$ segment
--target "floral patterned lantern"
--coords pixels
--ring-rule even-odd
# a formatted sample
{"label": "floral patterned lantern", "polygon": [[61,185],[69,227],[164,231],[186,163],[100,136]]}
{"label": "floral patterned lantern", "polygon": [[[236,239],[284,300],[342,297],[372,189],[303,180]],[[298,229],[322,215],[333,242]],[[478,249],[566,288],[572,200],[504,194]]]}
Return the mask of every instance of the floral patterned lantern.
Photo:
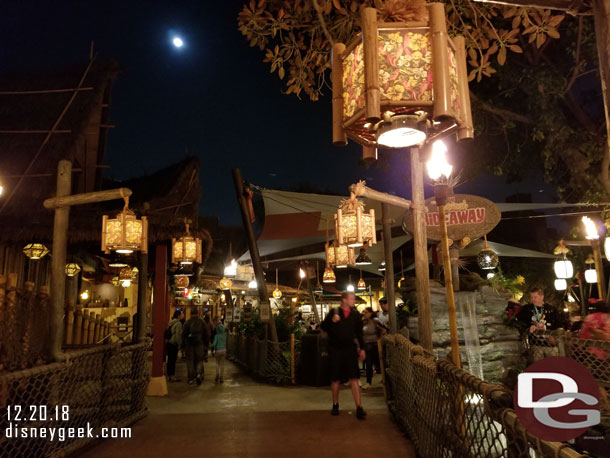
{"label": "floral patterned lantern", "polygon": [[411,23],[377,23],[377,9],[365,8],[362,12],[362,32],[347,45],[334,43],[332,53],[333,120],[333,144],[344,146],[348,137],[364,146],[364,160],[376,160],[378,146],[391,147],[405,147],[422,144],[428,136],[457,134],[458,140],[474,138],[467,78],[465,39],[460,36],[449,37],[443,3],[427,3],[428,14]]}
{"label": "floral patterned lantern", "polygon": [[103,215],[102,225],[101,250],[108,254],[112,251],[119,253],[131,253],[134,251],[140,251],[147,254],[148,223],[145,215],[141,219],[137,219],[134,213],[128,208],[129,198],[124,196],[125,204],[123,210],[118,214],[116,218],[109,219],[107,215]]}
{"label": "floral patterned lantern", "polygon": [[340,207],[335,215],[335,227],[338,245],[346,245],[350,247],[360,247],[366,245],[371,246],[376,244],[375,214],[373,208],[367,214],[364,210],[364,205],[362,201],[356,198],[353,192],[349,199],[344,199],[341,203]]}
{"label": "floral patterned lantern", "polygon": [[188,264],[192,264],[193,262],[200,263],[202,262],[202,243],[201,239],[191,236],[189,230],[189,224],[185,223],[187,233],[178,239],[172,238],[172,263]]}
{"label": "floral patterned lantern", "polygon": [[339,268],[346,268],[350,265],[355,265],[355,257],[353,249],[345,245],[338,245],[336,241],[331,244],[327,243],[325,248],[326,254],[327,266]]}

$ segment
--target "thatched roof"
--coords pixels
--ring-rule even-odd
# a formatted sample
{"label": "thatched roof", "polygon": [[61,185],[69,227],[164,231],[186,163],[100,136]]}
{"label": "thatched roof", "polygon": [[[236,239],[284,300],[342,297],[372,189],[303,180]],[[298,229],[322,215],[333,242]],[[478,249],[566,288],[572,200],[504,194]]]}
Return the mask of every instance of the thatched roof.
{"label": "thatched roof", "polygon": [[[94,61],[65,69],[38,71],[0,76],[0,173],[4,194],[0,200],[0,217],[4,222],[8,216],[19,224],[36,223],[40,215],[45,220],[42,201],[54,194],[56,169],[59,159],[72,160],[74,168],[81,168],[81,173],[74,176],[75,187],[84,187],[83,191],[92,191],[101,183],[101,169],[97,166],[102,164],[108,117],[108,101],[112,83],[119,71],[118,63]],[[88,151],[88,157],[83,160],[83,151]],[[88,184],[83,179],[84,175],[88,177]]]}

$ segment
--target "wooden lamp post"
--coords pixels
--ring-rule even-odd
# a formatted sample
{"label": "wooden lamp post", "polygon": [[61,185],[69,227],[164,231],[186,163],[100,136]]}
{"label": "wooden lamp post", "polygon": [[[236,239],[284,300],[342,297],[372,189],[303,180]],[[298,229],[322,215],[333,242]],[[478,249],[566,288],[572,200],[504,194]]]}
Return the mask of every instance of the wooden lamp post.
{"label": "wooden lamp post", "polygon": [[582,220],[587,232],[586,238],[589,242],[593,251],[593,255],[595,267],[597,274],[597,284],[599,299],[606,299],[606,293],[605,278],[603,268],[601,253],[601,249],[599,239],[599,235],[595,224],[593,220],[587,216],[583,216]]}

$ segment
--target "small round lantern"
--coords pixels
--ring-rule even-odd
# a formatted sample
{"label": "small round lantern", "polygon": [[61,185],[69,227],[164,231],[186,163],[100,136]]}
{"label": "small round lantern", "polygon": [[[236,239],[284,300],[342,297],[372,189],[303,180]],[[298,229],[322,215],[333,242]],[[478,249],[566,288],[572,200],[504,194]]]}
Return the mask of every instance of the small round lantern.
{"label": "small round lantern", "polygon": [[586,266],[587,264],[587,268],[584,273],[585,277],[585,281],[590,284],[597,283],[598,279],[597,272],[595,268],[595,263],[594,259],[592,255],[589,255],[589,256],[585,261]]}
{"label": "small round lantern", "polygon": [[229,278],[225,277],[223,277],[220,281],[220,288],[224,290],[230,289],[232,286],[232,282]]}
{"label": "small round lantern", "polygon": [[558,279],[568,279],[574,277],[574,272],[573,265],[571,261],[567,259],[567,255],[569,252],[569,250],[562,239],[554,250],[554,254],[559,256],[559,258],[554,264],[554,270],[556,275]]}
{"label": "small round lantern", "polygon": [[282,292],[277,287],[273,292],[272,294],[275,299],[280,299],[282,296]]}
{"label": "small round lantern", "polygon": [[68,277],[73,277],[77,275],[81,270],[80,266],[78,264],[74,263],[68,263],[65,268],[65,272]]}
{"label": "small round lantern", "polygon": [[332,268],[328,264],[323,274],[323,283],[335,283],[336,281],[336,277],[334,272]]}

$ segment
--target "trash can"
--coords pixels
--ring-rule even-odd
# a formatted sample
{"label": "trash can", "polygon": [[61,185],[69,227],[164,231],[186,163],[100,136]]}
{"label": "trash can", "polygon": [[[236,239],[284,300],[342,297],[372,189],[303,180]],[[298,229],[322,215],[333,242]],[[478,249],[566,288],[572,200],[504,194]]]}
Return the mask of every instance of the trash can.
{"label": "trash can", "polygon": [[327,386],[330,382],[328,351],[328,340],[326,334],[322,333],[318,330],[308,331],[301,339],[301,350],[300,354],[301,360],[301,375],[300,379],[302,384],[310,386]]}

